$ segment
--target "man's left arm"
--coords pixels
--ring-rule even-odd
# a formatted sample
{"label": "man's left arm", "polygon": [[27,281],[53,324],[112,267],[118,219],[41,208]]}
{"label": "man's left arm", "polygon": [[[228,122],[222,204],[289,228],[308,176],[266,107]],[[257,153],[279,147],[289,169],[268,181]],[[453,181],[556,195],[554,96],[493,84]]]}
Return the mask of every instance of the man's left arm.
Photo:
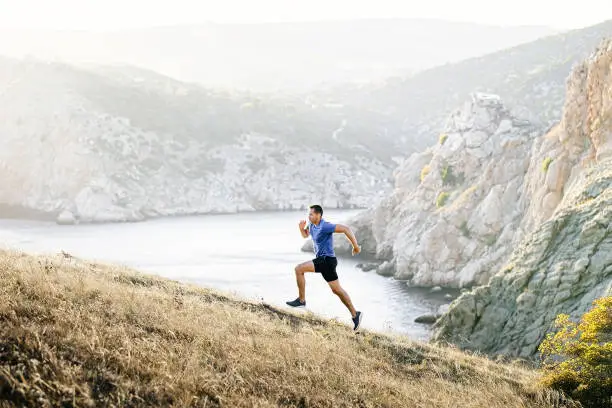
{"label": "man's left arm", "polygon": [[353,255],[359,253],[361,250],[353,233],[350,227],[347,226],[342,224],[336,224],[335,227],[334,232],[337,233],[344,233],[351,243],[353,247]]}

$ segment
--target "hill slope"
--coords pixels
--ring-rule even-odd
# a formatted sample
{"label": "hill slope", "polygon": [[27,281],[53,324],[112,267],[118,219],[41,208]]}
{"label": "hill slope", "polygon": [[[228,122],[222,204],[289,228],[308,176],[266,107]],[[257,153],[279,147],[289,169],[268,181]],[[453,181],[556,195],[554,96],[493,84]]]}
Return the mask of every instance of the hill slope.
{"label": "hill slope", "polygon": [[323,321],[309,314],[299,317],[263,304],[251,304],[206,290],[144,275],[125,269],[82,261],[69,256],[45,257],[2,251],[0,257],[0,397],[3,406],[183,406],[216,407],[271,406],[304,407],[540,407],[565,406],[549,391],[536,389],[532,384],[537,374],[518,365],[504,365],[454,351],[367,332],[356,335],[343,324]]}

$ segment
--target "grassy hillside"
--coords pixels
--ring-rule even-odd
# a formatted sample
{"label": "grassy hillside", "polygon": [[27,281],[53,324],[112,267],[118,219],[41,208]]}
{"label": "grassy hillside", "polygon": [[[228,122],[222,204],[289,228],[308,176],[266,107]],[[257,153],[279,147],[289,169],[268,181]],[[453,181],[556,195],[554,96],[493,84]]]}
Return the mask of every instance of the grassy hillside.
{"label": "grassy hillside", "polygon": [[265,406],[328,407],[544,407],[563,406],[553,394],[534,385],[537,373],[517,364],[502,365],[486,359],[389,336],[365,332],[355,334],[345,325],[335,321],[325,321],[308,314],[299,317],[263,304],[248,303],[207,290],[141,274],[121,268],[82,261],[68,256],[36,257],[14,252],[0,251],[0,407],[25,406],[182,406],[219,407]]}

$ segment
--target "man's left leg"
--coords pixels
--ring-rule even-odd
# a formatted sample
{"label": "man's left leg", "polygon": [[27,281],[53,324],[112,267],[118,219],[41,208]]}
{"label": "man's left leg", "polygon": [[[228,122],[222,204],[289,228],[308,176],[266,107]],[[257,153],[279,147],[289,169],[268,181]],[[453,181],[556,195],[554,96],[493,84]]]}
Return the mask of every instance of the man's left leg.
{"label": "man's left leg", "polygon": [[356,311],[348,294],[341,286],[338,279],[328,282],[328,283],[333,293],[339,297],[343,304],[347,307],[351,314],[354,325],[354,330],[358,329],[361,322],[362,313],[360,311]]}
{"label": "man's left leg", "polygon": [[313,261],[307,261],[296,266],[295,268],[296,280],[298,288],[298,298],[292,301],[285,302],[288,305],[294,307],[305,307],[306,302],[305,299],[305,280],[304,273],[309,272],[315,272],[316,268]]}

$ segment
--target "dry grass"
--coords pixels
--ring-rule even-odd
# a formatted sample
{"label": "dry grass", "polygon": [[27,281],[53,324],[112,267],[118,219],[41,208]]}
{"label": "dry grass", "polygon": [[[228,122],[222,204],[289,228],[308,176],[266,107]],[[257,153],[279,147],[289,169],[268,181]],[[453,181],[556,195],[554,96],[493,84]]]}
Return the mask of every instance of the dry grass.
{"label": "dry grass", "polygon": [[121,268],[91,263],[64,256],[36,257],[20,253],[0,251],[0,406],[129,406],[272,407],[543,407],[562,406],[554,393],[536,389],[534,372],[518,365],[504,365],[453,350],[367,332],[355,334],[344,324],[322,320],[308,314],[299,317],[264,304],[248,303],[207,290],[141,274]]}

